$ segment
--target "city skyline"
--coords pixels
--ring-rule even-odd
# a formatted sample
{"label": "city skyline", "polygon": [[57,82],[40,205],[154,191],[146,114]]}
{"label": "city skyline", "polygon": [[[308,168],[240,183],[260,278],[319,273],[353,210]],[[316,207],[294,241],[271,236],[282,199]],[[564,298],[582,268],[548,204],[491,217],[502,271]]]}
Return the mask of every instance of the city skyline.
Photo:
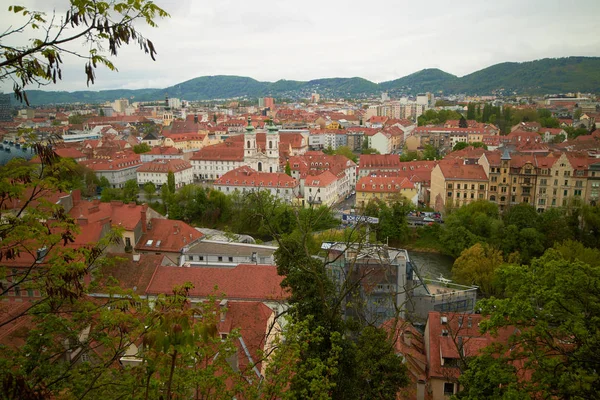
{"label": "city skyline", "polygon": [[[171,18],[158,21],[158,28],[150,28],[140,23],[137,28],[153,42],[158,52],[157,61],[153,62],[134,45],[121,49],[114,61],[120,72],[116,73],[103,68],[98,68],[96,83],[87,87],[82,60],[66,56],[63,68],[63,81],[40,89],[65,91],[119,89],[164,88],[199,76],[216,75],[248,76],[260,81],[274,82],[280,79],[307,81],[312,79],[342,77],[361,77],[377,83],[403,77],[426,68],[437,68],[460,77],[501,62],[522,62],[545,58],[576,56],[600,56],[600,38],[590,33],[599,30],[600,24],[594,16],[600,12],[600,3],[589,0],[581,0],[571,7],[540,1],[521,2],[509,1],[498,4],[486,4],[468,1],[449,7],[441,1],[435,0],[423,5],[407,5],[385,1],[371,8],[354,1],[341,4],[308,2],[284,4],[261,0],[254,2],[224,1],[217,4],[200,4],[190,1],[159,0],[155,3],[171,14]],[[67,5],[66,0],[28,0],[21,3],[31,9],[50,11],[55,8],[60,16]],[[4,12],[0,17],[0,26],[7,27],[18,23],[14,16]],[[3,81],[1,90],[11,92],[13,82]],[[70,45],[71,50],[82,50],[82,43]],[[15,44],[26,44],[26,32]]]}

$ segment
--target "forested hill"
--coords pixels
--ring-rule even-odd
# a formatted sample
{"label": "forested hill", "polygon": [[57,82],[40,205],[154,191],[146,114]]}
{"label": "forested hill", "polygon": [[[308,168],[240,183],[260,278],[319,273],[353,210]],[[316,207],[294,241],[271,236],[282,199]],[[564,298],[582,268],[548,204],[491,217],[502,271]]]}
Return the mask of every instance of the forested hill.
{"label": "forested hill", "polygon": [[519,63],[508,62],[495,65],[459,78],[438,69],[425,69],[402,78],[377,84],[362,78],[331,78],[303,81],[280,80],[276,82],[263,82],[247,77],[218,75],[198,77],[164,89],[118,90],[66,92],[53,92],[34,90],[28,91],[28,96],[32,105],[81,102],[86,103],[98,103],[123,98],[139,101],[162,100],[166,95],[187,100],[209,100],[239,98],[253,98],[265,96],[294,99],[309,97],[311,93],[317,92],[324,98],[362,98],[386,92],[396,96],[404,94],[414,94],[427,91],[436,93],[453,94],[460,93],[485,95],[494,93],[507,94],[540,94],[578,92],[600,93],[600,57],[567,57],[569,58],[548,59]]}

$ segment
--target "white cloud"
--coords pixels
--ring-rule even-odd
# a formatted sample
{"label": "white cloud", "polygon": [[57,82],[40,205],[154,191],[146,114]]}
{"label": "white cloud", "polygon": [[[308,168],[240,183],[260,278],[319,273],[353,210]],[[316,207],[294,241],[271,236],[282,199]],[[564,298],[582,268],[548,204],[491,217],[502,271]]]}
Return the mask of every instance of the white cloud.
{"label": "white cloud", "polygon": [[[600,30],[600,3],[596,0],[575,0],[571,3],[542,0],[489,2],[469,0],[450,3],[442,0],[423,2],[409,2],[382,0],[378,2],[320,0],[306,0],[301,2],[224,0],[200,2],[191,0],[156,0],[157,4],[169,12],[172,18],[158,22],[160,28],[152,29],[139,24],[140,30],[153,41],[158,51],[157,61],[153,62],[134,46],[121,51],[115,62],[120,72],[98,71],[94,90],[115,88],[166,87],[198,76],[223,74],[249,76],[259,80],[275,81],[279,79],[306,80],[327,77],[347,77],[358,76],[377,82],[399,78],[424,68],[437,68],[461,76],[500,62],[580,55],[600,56],[600,39],[596,33]],[[61,90],[87,90],[82,61],[70,57],[65,60],[64,81],[54,87]],[[68,0],[27,0],[27,4],[32,8],[63,11]],[[0,12],[0,28],[15,22],[14,16]],[[10,90],[6,82],[0,87]]]}

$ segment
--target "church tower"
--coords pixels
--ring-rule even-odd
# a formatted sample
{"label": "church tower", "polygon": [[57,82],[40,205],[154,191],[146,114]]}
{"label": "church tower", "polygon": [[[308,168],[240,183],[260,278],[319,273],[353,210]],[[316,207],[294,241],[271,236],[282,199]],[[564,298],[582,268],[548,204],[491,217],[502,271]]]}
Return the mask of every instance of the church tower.
{"label": "church tower", "polygon": [[268,119],[266,126],[267,130],[266,135],[265,152],[269,160],[269,172],[278,172],[279,166],[279,145],[280,137],[278,128],[274,124],[272,119]]}
{"label": "church tower", "polygon": [[244,135],[244,158],[255,157],[257,153],[257,146],[256,133],[254,128],[251,122],[251,118],[249,115],[248,120],[248,124],[246,128],[246,131]]}

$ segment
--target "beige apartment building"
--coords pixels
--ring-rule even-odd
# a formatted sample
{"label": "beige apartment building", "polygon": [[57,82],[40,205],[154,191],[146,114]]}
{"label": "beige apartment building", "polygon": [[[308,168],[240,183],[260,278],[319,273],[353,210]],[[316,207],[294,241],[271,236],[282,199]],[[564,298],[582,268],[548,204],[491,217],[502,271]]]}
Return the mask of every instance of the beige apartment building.
{"label": "beige apartment building", "polygon": [[459,159],[442,162],[434,167],[431,174],[431,186],[430,205],[437,211],[444,211],[449,208],[459,207],[470,203],[477,200],[482,200],[488,198],[487,194],[489,185],[488,176],[481,165],[466,165]]}
{"label": "beige apartment building", "polygon": [[505,150],[503,154],[489,152],[482,155],[479,161],[489,178],[489,190],[487,200],[496,203],[501,211],[513,205],[523,203],[532,204],[540,213],[551,207],[566,206],[572,198],[581,198],[584,203],[597,202],[600,185],[600,175],[597,179],[587,179],[600,173],[600,164],[597,172],[590,170],[590,163],[595,161],[585,155],[571,154],[566,153],[542,155],[524,154],[510,154]]}

